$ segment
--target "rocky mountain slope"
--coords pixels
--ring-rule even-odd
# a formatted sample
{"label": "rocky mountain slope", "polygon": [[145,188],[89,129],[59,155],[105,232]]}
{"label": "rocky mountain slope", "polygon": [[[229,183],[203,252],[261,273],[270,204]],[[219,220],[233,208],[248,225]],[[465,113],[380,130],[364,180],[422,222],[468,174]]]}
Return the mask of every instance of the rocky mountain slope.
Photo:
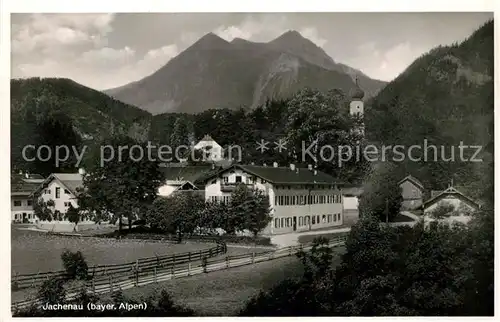
{"label": "rocky mountain slope", "polygon": [[132,83],[105,92],[122,101],[139,107],[154,114],[169,112],[196,113],[213,108],[227,108],[234,109],[244,106],[252,108],[262,104],[268,99],[280,99],[289,97],[299,89],[309,87],[324,90],[338,88],[347,92],[355,86],[355,75],[359,77],[359,84],[365,91],[369,97],[377,93],[386,83],[371,79],[360,72],[349,67],[335,62],[319,47],[295,31],[290,31],[267,43],[256,43],[237,38],[230,42],[226,41],[212,33],[206,35],[150,76]]}

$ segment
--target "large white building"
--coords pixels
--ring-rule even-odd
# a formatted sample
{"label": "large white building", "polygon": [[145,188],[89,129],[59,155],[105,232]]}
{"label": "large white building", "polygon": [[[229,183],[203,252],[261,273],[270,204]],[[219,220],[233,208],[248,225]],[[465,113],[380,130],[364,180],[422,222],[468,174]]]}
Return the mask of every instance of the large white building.
{"label": "large white building", "polygon": [[260,189],[269,197],[272,220],[270,224],[263,230],[263,234],[276,234],[305,231],[315,229],[340,226],[344,223],[342,194],[340,184],[328,174],[310,168],[297,168],[293,165],[286,167],[278,167],[276,163],[271,167],[250,165],[234,165],[206,178],[205,179],[205,197],[207,201],[229,202],[232,193],[238,184],[243,184]]}

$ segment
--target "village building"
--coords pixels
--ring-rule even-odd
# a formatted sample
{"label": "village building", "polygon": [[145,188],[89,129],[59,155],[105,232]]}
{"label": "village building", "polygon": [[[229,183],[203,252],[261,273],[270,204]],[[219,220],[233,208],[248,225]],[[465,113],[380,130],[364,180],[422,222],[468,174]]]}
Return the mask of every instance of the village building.
{"label": "village building", "polygon": [[400,181],[398,183],[399,187],[401,188],[402,198],[403,199],[401,207],[402,210],[414,210],[419,208],[422,206],[423,202],[424,186],[419,180],[412,176],[408,175]]}
{"label": "village building", "polygon": [[11,219],[13,223],[34,223],[35,220],[32,194],[45,179],[40,175],[36,174],[22,173],[11,175]]}
{"label": "village building", "polygon": [[[437,193],[423,204],[423,210],[426,221],[431,221],[452,222],[456,221],[457,222],[468,223],[472,218],[472,214],[480,209],[480,205],[475,201],[452,186],[450,186],[445,190]],[[432,217],[436,211],[445,207],[449,208],[450,212],[445,214],[445,218],[437,219]]]}
{"label": "village building", "polygon": [[204,154],[204,161],[214,161],[214,162],[223,160],[223,150],[222,146],[217,143],[210,135],[206,134],[194,147],[195,150],[201,150]]}
{"label": "village building", "polygon": [[33,192],[32,196],[45,203],[52,200],[55,204],[50,208],[53,214],[52,220],[41,220],[38,218],[34,219],[38,228],[52,231],[65,232],[70,232],[76,230],[83,230],[95,226],[94,222],[86,219],[82,220],[78,223],[77,227],[67,219],[65,215],[70,205],[75,208],[78,208],[78,202],[77,197],[79,193],[79,189],[83,187],[83,176],[84,172],[81,168],[78,173],[53,173],[39,185],[37,189]]}
{"label": "village building", "polygon": [[165,197],[178,193],[189,191],[197,193],[204,198],[204,187],[203,178],[219,171],[223,168],[212,164],[207,164],[189,165],[176,163],[178,164],[166,164],[160,168],[164,175],[164,182],[158,189],[158,196]]}
{"label": "village building", "polygon": [[313,169],[311,165],[307,168],[299,168],[292,164],[288,167],[280,167],[275,162],[272,167],[251,165],[233,165],[205,178],[205,197],[206,201],[223,202],[229,202],[233,191],[241,184],[262,190],[269,198],[272,220],[268,226],[262,231],[262,235],[280,234],[292,232],[297,232],[343,225],[344,219],[341,186],[333,177],[323,172]]}

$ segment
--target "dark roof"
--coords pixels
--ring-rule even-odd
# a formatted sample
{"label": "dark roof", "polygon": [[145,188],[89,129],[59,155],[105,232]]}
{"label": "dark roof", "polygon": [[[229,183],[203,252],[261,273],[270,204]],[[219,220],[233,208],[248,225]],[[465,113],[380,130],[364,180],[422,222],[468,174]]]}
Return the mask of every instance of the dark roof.
{"label": "dark roof", "polygon": [[38,188],[38,187],[44,180],[42,176],[37,174],[11,174],[11,195],[29,195]]}
{"label": "dark roof", "polygon": [[421,188],[423,191],[424,187],[423,184],[417,179],[411,175],[409,175],[407,176],[398,182],[398,185],[406,181],[409,181],[413,183],[417,186]]}
{"label": "dark roof", "polygon": [[22,181],[12,182],[11,183],[11,194],[14,195],[26,195],[28,196],[37,189],[40,184],[38,183],[30,183]]}
{"label": "dark roof", "polygon": [[296,168],[294,172],[288,167],[271,167],[251,165],[240,165],[236,164],[220,171],[219,172],[205,178],[206,181],[233,168],[240,169],[245,172],[254,175],[274,184],[341,184],[336,182],[335,178],[321,171],[317,171],[314,175],[315,170],[309,170],[306,168]]}
{"label": "dark roof", "polygon": [[472,199],[468,197],[453,187],[450,187],[445,190],[426,201],[425,201],[423,206],[425,208],[444,198],[449,196],[457,198],[467,202],[468,203],[478,209],[480,208],[480,205]]}
{"label": "dark roof", "polygon": [[52,173],[43,183],[39,185],[35,192],[39,191],[47,186],[51,182],[54,180],[58,180],[62,184],[64,188],[69,190],[75,197],[78,193],[77,189],[83,187],[83,176],[79,173]]}

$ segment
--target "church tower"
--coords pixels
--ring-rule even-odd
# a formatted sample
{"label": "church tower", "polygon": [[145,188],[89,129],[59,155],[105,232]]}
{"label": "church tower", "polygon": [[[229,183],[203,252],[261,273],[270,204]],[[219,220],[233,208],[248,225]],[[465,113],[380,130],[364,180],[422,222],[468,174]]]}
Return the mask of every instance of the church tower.
{"label": "church tower", "polygon": [[360,131],[363,136],[364,134],[364,124],[363,120],[364,116],[364,104],[363,100],[365,92],[360,88],[358,84],[358,79],[356,75],[355,84],[356,82],[356,87],[352,90],[350,95],[351,99],[350,106],[350,114],[351,116],[360,117],[363,123],[361,125],[354,129],[356,131]]}

